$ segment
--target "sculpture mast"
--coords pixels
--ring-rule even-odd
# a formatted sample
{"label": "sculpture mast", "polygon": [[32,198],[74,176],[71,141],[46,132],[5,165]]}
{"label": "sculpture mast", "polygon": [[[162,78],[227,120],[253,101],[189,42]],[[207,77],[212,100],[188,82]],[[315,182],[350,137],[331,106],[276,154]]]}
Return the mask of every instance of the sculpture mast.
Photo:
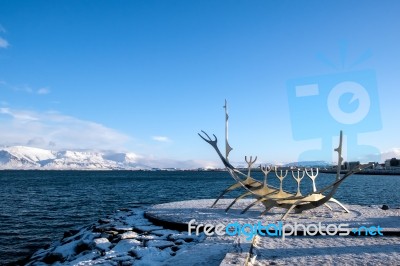
{"label": "sculpture mast", "polygon": [[226,151],[225,158],[228,162],[228,156],[230,152],[232,149],[229,144],[228,141],[228,118],[229,120],[228,111],[227,101],[225,98],[225,105],[223,107],[225,110],[225,145]]}
{"label": "sculpture mast", "polygon": [[335,149],[336,152],[338,152],[338,158],[337,171],[336,180],[339,180],[340,176],[342,161],[343,163],[342,150],[343,134],[342,130],[341,132],[340,130],[339,144],[338,148]]}

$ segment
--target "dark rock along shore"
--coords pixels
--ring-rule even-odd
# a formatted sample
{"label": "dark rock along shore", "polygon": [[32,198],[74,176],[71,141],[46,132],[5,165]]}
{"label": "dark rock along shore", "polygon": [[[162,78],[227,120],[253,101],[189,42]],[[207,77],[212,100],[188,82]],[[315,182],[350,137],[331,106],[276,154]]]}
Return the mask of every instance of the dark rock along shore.
{"label": "dark rock along shore", "polygon": [[49,246],[39,250],[33,254],[26,263],[26,265],[38,265],[60,263],[76,264],[83,262],[93,261],[93,263],[107,263],[111,265],[129,265],[140,262],[145,263],[153,263],[162,262],[189,248],[192,245],[203,240],[203,236],[190,236],[186,233],[175,230],[166,229],[161,226],[155,225],[144,216],[144,210],[139,208],[122,209],[115,212],[114,214],[98,220],[96,223],[78,230],[72,230],[65,232],[62,240],[54,242]]}

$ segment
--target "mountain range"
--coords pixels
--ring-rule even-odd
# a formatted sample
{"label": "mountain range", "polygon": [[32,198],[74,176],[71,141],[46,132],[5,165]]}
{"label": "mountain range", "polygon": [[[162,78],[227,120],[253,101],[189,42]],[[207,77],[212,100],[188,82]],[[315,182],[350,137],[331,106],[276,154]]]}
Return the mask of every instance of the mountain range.
{"label": "mountain range", "polygon": [[132,153],[99,152],[93,151],[74,151],[70,150],[54,151],[44,149],[22,146],[13,146],[0,149],[0,169],[37,169],[74,170],[72,169],[81,170],[98,170],[125,169],[130,170],[147,169],[151,169],[152,167],[148,165],[144,165],[138,162],[139,156]]}
{"label": "mountain range", "polygon": [[150,170],[155,168],[162,169],[167,169],[177,165],[181,169],[216,168],[219,166],[208,162],[188,160],[186,161],[178,161],[170,159],[160,159],[146,158],[132,153],[128,153],[105,151],[81,150],[70,150],[54,151],[45,149],[23,146],[12,146],[10,147],[0,148],[0,169],[24,169],[61,170]]}
{"label": "mountain range", "polygon": [[[192,160],[181,161],[170,159],[158,159],[150,157],[147,158],[130,152],[95,151],[91,150],[67,150],[55,151],[24,146],[12,146],[8,147],[0,148],[0,169],[32,169],[55,170],[150,170],[155,168],[162,169],[169,169],[176,167],[180,169],[217,168],[221,166],[213,162],[209,162]],[[304,162],[286,163],[278,164],[285,166],[327,167],[333,164],[323,161],[306,161]],[[399,154],[400,149],[395,149],[384,157],[392,158]],[[236,162],[237,167],[245,167],[243,162]]]}

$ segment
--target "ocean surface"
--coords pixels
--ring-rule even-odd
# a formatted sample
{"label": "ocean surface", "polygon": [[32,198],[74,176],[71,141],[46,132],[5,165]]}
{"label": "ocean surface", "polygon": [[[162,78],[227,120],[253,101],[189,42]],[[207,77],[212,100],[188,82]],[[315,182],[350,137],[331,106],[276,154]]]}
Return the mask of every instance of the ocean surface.
{"label": "ocean surface", "polygon": [[[154,204],[174,201],[194,199],[215,198],[224,189],[233,182],[227,172],[202,172],[180,171],[175,172],[159,171],[152,172],[148,171],[0,171],[0,265],[12,263],[25,258],[38,249],[54,241],[61,239],[65,231],[88,225],[118,209],[139,206],[145,207]],[[378,205],[386,204],[392,207],[400,207],[400,176],[383,176],[353,175],[343,182],[334,197],[345,204]],[[336,176],[332,174],[320,174],[317,179],[317,189],[332,182]],[[284,189],[294,191],[296,186],[294,179],[289,174],[284,181]],[[311,184],[307,175],[302,182],[302,193],[304,194],[311,190]],[[270,174],[267,181],[275,186],[279,185],[274,174]],[[263,174],[259,172],[254,175],[261,180]],[[237,193],[230,193],[229,197],[235,197]]]}

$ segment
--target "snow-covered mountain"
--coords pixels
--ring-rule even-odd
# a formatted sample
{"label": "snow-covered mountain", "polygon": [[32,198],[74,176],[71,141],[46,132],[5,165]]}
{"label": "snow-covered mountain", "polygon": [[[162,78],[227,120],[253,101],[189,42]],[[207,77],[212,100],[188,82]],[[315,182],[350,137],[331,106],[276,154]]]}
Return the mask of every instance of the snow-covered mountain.
{"label": "snow-covered mountain", "polygon": [[150,166],[139,163],[140,156],[130,153],[99,152],[93,151],[73,151],[69,150],[59,151],[54,151],[23,146],[14,146],[12,147],[0,148],[0,169],[57,169],[61,170],[74,169],[84,169],[88,170],[93,169],[99,170],[104,169],[126,169],[130,170],[145,169],[151,169]]}
{"label": "snow-covered mountain", "polygon": [[32,169],[55,170],[148,170],[156,168],[159,169],[177,169],[217,168],[218,164],[213,162],[196,160],[187,160],[183,161],[168,159],[141,156],[130,152],[125,153],[108,151],[93,151],[71,150],[55,151],[24,146],[14,146],[10,147],[0,148],[0,169]]}

